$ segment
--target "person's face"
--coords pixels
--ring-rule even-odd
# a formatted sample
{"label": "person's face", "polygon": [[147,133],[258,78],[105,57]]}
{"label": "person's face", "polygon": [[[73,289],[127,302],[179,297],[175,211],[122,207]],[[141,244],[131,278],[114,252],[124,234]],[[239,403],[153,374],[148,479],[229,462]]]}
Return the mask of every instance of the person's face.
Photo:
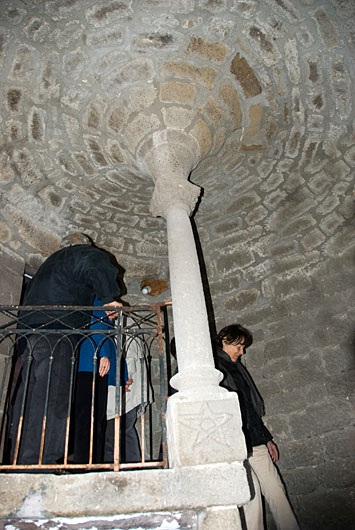
{"label": "person's face", "polygon": [[236,362],[245,352],[244,340],[243,338],[241,342],[237,344],[233,343],[231,344],[227,344],[224,339],[222,342],[223,350],[228,354],[232,361],[232,362]]}

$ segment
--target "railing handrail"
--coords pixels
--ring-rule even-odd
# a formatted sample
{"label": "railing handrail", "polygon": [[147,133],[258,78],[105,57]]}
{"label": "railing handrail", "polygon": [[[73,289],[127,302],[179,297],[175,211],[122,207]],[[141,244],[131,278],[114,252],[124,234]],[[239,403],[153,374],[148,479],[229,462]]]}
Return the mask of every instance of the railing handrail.
{"label": "railing handrail", "polygon": [[[125,344],[128,348],[131,340],[139,345],[149,357],[152,351],[159,352],[160,388],[161,398],[167,397],[166,364],[163,370],[166,375],[162,376],[162,364],[164,344],[167,353],[167,345],[163,338],[164,330],[169,334],[166,320],[162,315],[167,314],[165,309],[172,305],[171,301],[165,301],[136,306],[107,306],[107,310],[115,312],[118,316],[107,329],[91,329],[93,312],[102,313],[102,318],[95,315],[94,320],[96,324],[107,317],[105,306],[30,305],[0,305],[0,317],[9,319],[0,326],[0,344],[9,339],[7,353],[3,353],[5,359],[0,396],[4,414],[1,422],[3,427],[8,400],[6,396],[9,390],[8,386],[14,352],[20,339],[26,341],[32,335],[46,337],[51,334],[56,334],[65,336],[77,334],[82,337],[80,341],[85,337],[92,337],[99,334],[108,337],[102,340],[115,340],[117,355],[117,367]],[[161,424],[162,432],[163,461],[146,461],[144,455],[141,463],[118,463],[117,459],[113,464],[101,463],[89,464],[69,464],[65,453],[64,465],[42,464],[41,457],[37,464],[21,464],[17,463],[7,464],[0,464],[0,469],[14,470],[33,469],[56,469],[60,470],[89,468],[100,469],[112,469],[116,471],[120,469],[146,467],[167,467],[167,457],[165,451],[165,425]],[[90,315],[91,321],[80,327],[75,327],[60,320],[67,315],[85,313]],[[160,415],[164,424],[166,400],[162,398]],[[27,318],[36,314],[35,323],[26,323]],[[40,323],[38,318],[41,313],[45,316],[45,323]],[[127,326],[126,318],[131,321]],[[157,345],[151,350],[153,343]],[[43,430],[42,437],[46,436]]]}

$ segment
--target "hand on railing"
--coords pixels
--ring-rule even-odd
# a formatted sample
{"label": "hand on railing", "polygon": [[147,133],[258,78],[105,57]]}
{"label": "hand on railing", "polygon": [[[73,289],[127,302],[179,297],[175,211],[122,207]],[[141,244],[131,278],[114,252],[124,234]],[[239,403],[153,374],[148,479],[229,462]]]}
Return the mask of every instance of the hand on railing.
{"label": "hand on railing", "polygon": [[[105,311],[106,315],[108,316],[109,320],[113,320],[117,317],[119,313],[115,311]],[[111,307],[123,307],[123,304],[119,302],[115,301],[108,303],[103,306],[104,307],[110,306]]]}

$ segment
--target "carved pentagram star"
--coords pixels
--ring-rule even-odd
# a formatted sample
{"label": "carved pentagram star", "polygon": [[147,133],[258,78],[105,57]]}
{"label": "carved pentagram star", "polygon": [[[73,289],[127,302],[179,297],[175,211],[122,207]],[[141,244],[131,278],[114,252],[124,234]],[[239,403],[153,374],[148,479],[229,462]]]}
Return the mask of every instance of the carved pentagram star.
{"label": "carved pentagram star", "polygon": [[200,444],[209,438],[212,438],[215,442],[232,447],[232,444],[226,439],[223,426],[231,419],[232,414],[223,412],[219,412],[212,411],[208,402],[204,402],[201,406],[199,411],[195,413],[185,413],[180,416],[180,423],[194,431],[194,437],[193,444]]}

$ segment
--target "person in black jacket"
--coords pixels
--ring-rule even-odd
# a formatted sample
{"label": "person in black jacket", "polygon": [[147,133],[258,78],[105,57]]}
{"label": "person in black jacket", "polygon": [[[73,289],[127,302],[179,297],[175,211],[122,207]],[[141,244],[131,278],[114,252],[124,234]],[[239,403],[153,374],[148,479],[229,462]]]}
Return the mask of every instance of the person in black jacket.
{"label": "person in black jacket", "polygon": [[[70,410],[70,395],[75,357],[75,349],[80,336],[76,330],[90,323],[90,312],[85,311],[41,310],[30,307],[20,312],[20,327],[29,330],[26,340],[26,346],[21,356],[22,368],[22,375],[14,405],[12,431],[12,462],[19,464],[57,464],[64,455],[67,420]],[[115,300],[120,293],[117,281],[117,269],[104,251],[91,245],[89,238],[83,234],[75,233],[65,237],[62,242],[62,248],[47,258],[32,279],[24,297],[23,306],[93,306],[95,296],[101,300],[104,306],[109,306],[105,312],[111,320],[117,315],[112,309],[123,304]],[[34,328],[44,330],[41,335],[30,332]],[[41,431],[46,432],[43,441]]]}
{"label": "person in black jacket", "polygon": [[218,334],[216,340],[216,366],[225,376],[220,384],[228,390],[238,393],[242,419],[242,427],[246,442],[248,453],[248,461],[250,465],[255,495],[250,502],[243,506],[247,530],[264,530],[261,492],[268,504],[278,530],[299,530],[299,527],[286,496],[285,491],[276,467],[274,463],[278,460],[278,451],[271,434],[262,421],[262,417],[265,413],[263,401],[251,377],[241,361],[241,357],[252,343],[252,336],[249,330],[238,324],[233,324],[223,328]]}

